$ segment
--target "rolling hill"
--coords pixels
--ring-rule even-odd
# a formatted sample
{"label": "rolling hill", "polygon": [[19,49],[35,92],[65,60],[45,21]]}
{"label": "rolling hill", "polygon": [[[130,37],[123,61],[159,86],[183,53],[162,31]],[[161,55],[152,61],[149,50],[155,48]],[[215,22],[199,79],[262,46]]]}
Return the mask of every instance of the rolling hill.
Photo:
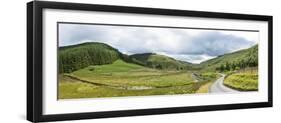
{"label": "rolling hill", "polygon": [[156,69],[179,70],[193,70],[216,71],[231,70],[238,69],[248,67],[253,67],[257,66],[258,62],[258,44],[250,48],[219,56],[215,58],[205,61],[200,64],[193,64],[188,62],[177,60],[173,58],[164,55],[160,55],[155,53],[151,53],[135,54],[131,55],[123,54],[116,49],[106,44],[102,43],[93,42],[91,43],[84,43],[75,45],[60,47],[58,55],[59,59],[59,73],[68,73],[87,67],[91,65],[98,65],[111,64],[117,60],[120,59],[128,63],[138,64],[142,66]]}
{"label": "rolling hill", "polygon": [[205,61],[200,64],[199,65],[201,69],[211,71],[224,69],[228,70],[233,69],[231,70],[238,69],[248,67],[254,67],[258,66],[258,45],[255,45],[251,47],[250,48],[241,50],[231,53],[225,54],[209,60]]}
{"label": "rolling hill", "polygon": [[119,59],[122,57],[122,54],[116,49],[106,44],[102,43],[83,43],[81,44],[68,46],[62,47],[59,48],[59,67],[60,73],[68,73],[86,67],[90,65],[97,65],[110,64]]}
{"label": "rolling hill", "polygon": [[139,62],[139,64],[152,68],[160,69],[181,70],[185,70],[191,68],[192,64],[187,62],[177,60],[173,58],[167,56],[161,55],[154,53],[145,53],[141,54],[136,54],[129,56],[133,61]]}
{"label": "rolling hill", "polygon": [[115,61],[119,59],[129,63],[132,63],[152,68],[159,69],[181,70],[190,68],[192,64],[187,62],[179,61],[167,56],[155,54],[156,53],[148,53],[131,55],[123,54],[116,49],[106,44],[102,43],[93,42],[91,43],[85,43],[74,45],[62,47],[59,48],[59,72],[62,73],[69,73],[86,67],[92,65],[98,65],[111,64]]}

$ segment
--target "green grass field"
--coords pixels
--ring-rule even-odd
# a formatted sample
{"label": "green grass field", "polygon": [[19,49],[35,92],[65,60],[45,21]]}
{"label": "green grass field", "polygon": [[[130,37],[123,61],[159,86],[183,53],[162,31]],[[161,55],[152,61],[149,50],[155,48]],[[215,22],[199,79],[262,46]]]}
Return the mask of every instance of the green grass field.
{"label": "green grass field", "polygon": [[257,69],[253,70],[249,70],[241,71],[237,73],[229,74],[231,75],[227,76],[224,82],[224,85],[228,86],[228,87],[236,89],[242,91],[257,91],[258,89],[258,74]]}
{"label": "green grass field", "polygon": [[[99,65],[91,66],[69,73],[60,74],[59,79],[59,99],[87,98],[104,97],[136,96],[155,95],[187,94],[194,93],[203,85],[207,84],[207,81],[202,81],[198,82],[192,77],[192,73],[187,71],[159,70],[145,67],[134,64],[127,63],[121,60],[116,60],[113,64],[103,65]],[[210,77],[210,74],[203,75]]]}

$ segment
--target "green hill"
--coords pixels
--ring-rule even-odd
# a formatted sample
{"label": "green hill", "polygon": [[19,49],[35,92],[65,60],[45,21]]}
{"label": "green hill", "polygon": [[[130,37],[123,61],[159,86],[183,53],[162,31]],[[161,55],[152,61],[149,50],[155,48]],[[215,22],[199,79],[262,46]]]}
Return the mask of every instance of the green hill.
{"label": "green hill", "polygon": [[232,70],[244,68],[249,67],[254,67],[258,66],[258,45],[256,45],[252,47],[247,49],[242,50],[227,54],[222,55],[212,59],[203,62],[198,66],[204,70],[212,71],[215,70],[223,71],[224,70]]}
{"label": "green hill", "polygon": [[222,55],[210,60],[203,62],[200,64],[194,64],[183,61],[177,60],[173,58],[167,56],[161,55],[154,53],[148,53],[129,55],[123,54],[116,49],[106,44],[102,43],[93,42],[91,43],[84,43],[75,45],[60,47],[58,55],[59,59],[59,73],[68,73],[87,67],[91,65],[98,65],[111,64],[117,60],[120,59],[128,63],[138,64],[146,67],[158,69],[177,70],[198,70],[213,71],[217,70],[218,71],[233,70],[248,67],[256,67],[258,64],[258,44],[250,48],[227,54]]}
{"label": "green hill", "polygon": [[67,46],[59,48],[59,54],[58,52],[59,58],[59,72],[62,73],[68,73],[86,67],[90,65],[95,65],[110,64],[119,59],[122,57],[122,54],[116,49],[106,44],[102,43],[98,43],[94,42],[96,43],[84,43],[76,45]]}
{"label": "green hill", "polygon": [[191,63],[180,61],[170,57],[153,53],[145,53],[141,54],[136,54],[129,56],[133,61],[144,66],[150,67],[151,68],[162,69],[185,70],[191,68]]}

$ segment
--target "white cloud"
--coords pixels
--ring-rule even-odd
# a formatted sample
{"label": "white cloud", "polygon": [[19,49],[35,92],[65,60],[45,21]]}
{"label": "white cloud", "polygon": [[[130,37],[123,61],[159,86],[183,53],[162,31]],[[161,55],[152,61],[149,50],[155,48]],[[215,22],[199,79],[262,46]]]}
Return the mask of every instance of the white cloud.
{"label": "white cloud", "polygon": [[159,53],[163,53],[174,58],[194,63],[198,63],[216,56],[231,52],[242,49],[252,46],[258,42],[258,32],[234,31],[203,30],[195,29],[186,29],[164,28],[138,27],[115,26],[93,25],[69,24],[59,24],[59,45],[63,46],[93,41],[94,42],[102,42],[110,45],[116,48],[120,51],[127,54],[144,53],[152,52]]}
{"label": "white cloud", "polygon": [[222,34],[233,35],[238,37],[242,37],[249,41],[251,41],[257,43],[258,43],[259,39],[258,32],[249,32],[245,33],[244,31],[221,31]]}

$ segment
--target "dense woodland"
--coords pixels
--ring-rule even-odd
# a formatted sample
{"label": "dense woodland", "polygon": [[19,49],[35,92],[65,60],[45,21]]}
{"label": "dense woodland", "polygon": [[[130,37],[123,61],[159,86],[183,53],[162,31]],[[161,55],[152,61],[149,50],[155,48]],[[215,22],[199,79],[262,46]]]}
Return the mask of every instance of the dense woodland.
{"label": "dense woodland", "polygon": [[95,65],[110,64],[119,59],[121,54],[115,49],[105,44],[101,43],[83,43],[85,44],[80,44],[75,46],[71,46],[63,47],[59,48],[59,72],[62,73],[68,73],[86,67],[90,65]]}

